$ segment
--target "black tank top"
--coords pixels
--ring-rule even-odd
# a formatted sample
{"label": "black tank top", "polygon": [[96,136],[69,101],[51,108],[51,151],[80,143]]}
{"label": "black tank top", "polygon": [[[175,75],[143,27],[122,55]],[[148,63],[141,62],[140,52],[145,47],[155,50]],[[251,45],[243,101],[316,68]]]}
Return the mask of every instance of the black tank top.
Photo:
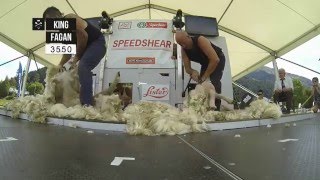
{"label": "black tank top", "polygon": [[[187,55],[190,60],[201,64],[203,67],[207,67],[208,65],[209,59],[199,47],[198,44],[198,40],[199,36],[194,36],[196,37],[191,37],[193,42],[193,46],[192,49],[184,49]],[[222,71],[224,70],[225,62],[225,58],[220,56],[224,56],[221,48],[217,46],[216,46],[210,42],[211,44],[211,45],[216,52],[220,60],[219,63],[216,68],[215,71]]]}
{"label": "black tank top", "polygon": [[86,20],[85,20],[87,23],[87,27],[85,29],[86,33],[87,31],[88,36],[87,45],[91,44],[94,41],[99,38],[102,34],[100,30],[95,27],[90,23]]}
{"label": "black tank top", "polygon": [[[85,32],[86,31],[88,35],[87,46],[97,39],[102,35],[101,31],[95,27],[89,22],[85,19],[81,18],[83,20],[87,22],[87,27],[85,28]],[[64,18],[68,15],[62,17],[64,17]]]}

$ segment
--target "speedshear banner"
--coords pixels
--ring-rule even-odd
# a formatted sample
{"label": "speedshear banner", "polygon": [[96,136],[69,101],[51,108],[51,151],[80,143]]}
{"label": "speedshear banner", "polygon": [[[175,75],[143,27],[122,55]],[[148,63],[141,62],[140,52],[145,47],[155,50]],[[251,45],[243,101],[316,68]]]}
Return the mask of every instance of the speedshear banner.
{"label": "speedshear banner", "polygon": [[110,68],[174,68],[174,60],[171,60],[173,45],[172,21],[156,20],[134,20],[132,21],[117,21],[113,22],[113,34],[111,34],[109,43],[108,48],[108,52],[107,67]]}

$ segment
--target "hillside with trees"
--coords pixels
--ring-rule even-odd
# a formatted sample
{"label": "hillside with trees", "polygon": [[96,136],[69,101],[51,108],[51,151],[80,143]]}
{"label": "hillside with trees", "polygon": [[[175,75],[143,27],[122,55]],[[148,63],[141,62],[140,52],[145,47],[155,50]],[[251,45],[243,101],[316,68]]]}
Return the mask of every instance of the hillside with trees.
{"label": "hillside with trees", "polygon": [[[236,83],[240,84],[245,87],[256,93],[257,93],[259,89],[263,89],[265,96],[270,100],[273,94],[273,93],[275,77],[274,74],[274,70],[271,68],[265,67],[263,67],[243,77],[236,81]],[[287,73],[287,75],[291,77],[293,79],[294,89],[294,103],[296,107],[300,103],[304,103],[311,94],[311,89],[312,83],[311,79],[312,77],[309,79],[306,78],[298,75]],[[245,91],[235,86],[233,86],[234,92],[234,98],[238,101],[240,101],[242,96],[247,93]],[[306,106],[310,107],[312,104],[312,99],[306,103]]]}
{"label": "hillside with trees", "polygon": [[[28,91],[30,95],[42,94],[44,90],[45,84],[44,79],[45,81],[46,71],[47,67],[45,67],[38,70],[29,72],[28,74],[26,90]],[[0,98],[12,99],[12,98],[17,96],[18,81],[18,77],[16,76],[12,78],[10,78],[6,77],[5,80],[1,81],[0,84]]]}

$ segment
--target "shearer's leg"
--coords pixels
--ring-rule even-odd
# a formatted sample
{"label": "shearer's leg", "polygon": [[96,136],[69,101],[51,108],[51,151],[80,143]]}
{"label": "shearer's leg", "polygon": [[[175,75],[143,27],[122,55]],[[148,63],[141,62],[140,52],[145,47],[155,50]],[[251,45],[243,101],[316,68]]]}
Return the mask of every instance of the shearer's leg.
{"label": "shearer's leg", "polygon": [[93,101],[92,94],[93,96],[92,81],[92,73],[91,71],[98,65],[100,61],[104,56],[106,52],[105,41],[104,36],[100,36],[100,37],[89,45],[80,60],[78,70],[80,86],[80,101],[82,105],[93,105]]}
{"label": "shearer's leg", "polygon": [[[219,78],[219,80],[215,79],[211,80],[211,81],[214,86],[216,90],[216,93],[221,94],[221,82]],[[221,101],[221,99],[216,99],[215,102],[216,110],[219,111],[220,111]]]}
{"label": "shearer's leg", "polygon": [[[210,75],[210,80],[215,89],[215,93],[217,94],[221,94],[221,80],[223,73],[223,71],[216,71]],[[220,111],[221,101],[220,97],[219,99],[218,97],[216,100],[215,98],[215,102],[216,110],[219,111]]]}
{"label": "shearer's leg", "polygon": [[[217,54],[220,60],[219,65],[220,65],[219,69],[217,69],[210,75],[210,79],[216,90],[216,92],[217,94],[221,94],[222,90],[222,85],[221,80],[222,78],[225,65],[225,57],[223,53],[224,52],[217,52]],[[217,108],[217,109],[215,110],[220,111],[221,101],[220,97],[219,99],[216,99],[215,104]]]}

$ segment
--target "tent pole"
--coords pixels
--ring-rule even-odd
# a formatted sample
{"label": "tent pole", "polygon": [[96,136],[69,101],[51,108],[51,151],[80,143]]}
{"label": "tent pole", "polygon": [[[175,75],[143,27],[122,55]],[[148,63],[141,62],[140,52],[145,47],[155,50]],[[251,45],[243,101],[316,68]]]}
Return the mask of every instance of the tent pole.
{"label": "tent pole", "polygon": [[150,0],[149,1],[148,7],[149,9],[149,19],[151,19],[151,4]]}
{"label": "tent pole", "polygon": [[279,79],[278,68],[276,60],[274,60],[272,61],[273,65],[275,78],[275,81]]}
{"label": "tent pole", "polygon": [[24,97],[26,87],[28,74],[31,61],[31,54],[32,53],[28,52],[28,61],[26,66],[25,71],[23,82],[22,91],[21,96]]}

